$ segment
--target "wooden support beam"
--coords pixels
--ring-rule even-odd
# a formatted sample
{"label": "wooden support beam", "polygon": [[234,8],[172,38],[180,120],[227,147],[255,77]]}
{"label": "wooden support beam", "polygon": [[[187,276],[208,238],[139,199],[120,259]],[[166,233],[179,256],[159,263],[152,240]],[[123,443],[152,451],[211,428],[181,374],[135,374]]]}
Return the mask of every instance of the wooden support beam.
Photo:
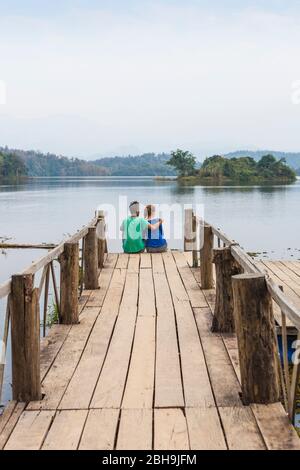
{"label": "wooden support beam", "polygon": [[238,341],[242,388],[242,399],[244,404],[255,403],[266,404],[279,402],[281,397],[280,388],[280,381],[278,371],[278,365],[277,350],[272,303],[272,298],[268,291],[265,275],[259,274],[243,274],[232,277],[232,282],[234,301],[234,313],[236,330]]}
{"label": "wooden support beam", "polygon": [[64,251],[59,258],[61,268],[60,271],[60,300],[59,313],[60,323],[65,324],[77,324],[79,321],[78,296],[79,280],[79,246],[78,242],[71,243],[67,242],[64,246]]}
{"label": "wooden support beam", "polygon": [[57,246],[58,245],[49,243],[33,244],[27,244],[9,243],[0,243],[0,249],[49,249],[53,249],[57,247]]}
{"label": "wooden support beam", "polygon": [[212,331],[214,332],[231,333],[235,331],[234,316],[234,310],[232,286],[232,276],[239,274],[242,272],[241,268],[232,256],[230,247],[229,247],[214,249],[213,252],[213,263],[215,264],[216,274],[216,298],[215,307],[212,325]]}
{"label": "wooden support beam", "polygon": [[84,279],[85,289],[90,290],[99,289],[98,274],[98,244],[96,231],[96,227],[89,227],[88,232],[85,238],[84,249]]}
{"label": "wooden support beam", "polygon": [[209,224],[205,224],[201,230],[203,237],[201,241],[200,258],[201,282],[201,289],[211,289],[214,287],[213,282],[213,240],[214,236],[213,233],[212,228]]}
{"label": "wooden support beam", "polygon": [[12,275],[11,306],[11,330],[12,352],[12,373],[13,399],[18,401],[25,402],[40,400],[41,396],[40,363],[40,325],[38,295],[38,289],[34,289],[34,277],[31,273],[26,275]]}

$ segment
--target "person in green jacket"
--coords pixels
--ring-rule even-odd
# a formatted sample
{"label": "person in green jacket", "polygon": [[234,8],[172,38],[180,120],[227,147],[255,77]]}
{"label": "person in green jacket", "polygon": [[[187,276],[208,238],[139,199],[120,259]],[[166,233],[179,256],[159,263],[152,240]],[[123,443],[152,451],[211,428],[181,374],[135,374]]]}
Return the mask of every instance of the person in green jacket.
{"label": "person in green jacket", "polygon": [[122,222],[120,229],[122,232],[123,245],[123,249],[125,253],[139,253],[144,252],[145,248],[145,243],[144,238],[148,230],[154,231],[158,229],[162,222],[160,218],[156,224],[151,224],[144,218],[139,216],[140,212],[139,203],[138,201],[132,201],[129,206],[130,215]]}

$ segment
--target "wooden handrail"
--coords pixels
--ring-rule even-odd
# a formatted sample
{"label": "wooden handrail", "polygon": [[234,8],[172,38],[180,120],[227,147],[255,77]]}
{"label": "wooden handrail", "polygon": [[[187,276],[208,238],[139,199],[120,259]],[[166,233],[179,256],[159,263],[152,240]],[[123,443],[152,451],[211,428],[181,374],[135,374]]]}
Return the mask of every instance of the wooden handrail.
{"label": "wooden handrail", "polygon": [[235,245],[235,244],[230,246],[232,255],[238,263],[239,263],[246,273],[253,274],[258,273],[262,273],[262,272],[251,257],[238,245]]}
{"label": "wooden handrail", "polygon": [[[41,399],[40,380],[39,346],[40,324],[39,304],[42,292],[44,292],[43,319],[43,333],[45,337],[48,306],[49,284],[51,277],[59,316],[59,323],[76,324],[79,320],[78,298],[79,278],[79,242],[82,238],[83,244],[81,262],[81,268],[84,267],[86,288],[93,289],[98,287],[98,247],[96,231],[99,223],[105,224],[104,213],[100,212],[89,223],[72,236],[64,240],[45,255],[34,262],[28,267],[4,283],[0,287],[0,299],[7,297],[7,307],[5,319],[4,334],[5,344],[7,341],[9,325],[11,323],[13,378],[12,382],[14,399],[25,401]],[[57,259],[60,263],[60,289],[58,290],[53,263]],[[43,268],[38,288],[34,288],[35,274]],[[4,363],[0,368],[0,398],[1,396],[4,373]],[[89,245],[86,246],[84,242],[89,240],[91,233],[93,237],[93,249],[88,251]],[[91,272],[96,280],[92,283],[90,282]],[[29,368],[28,357],[31,361]],[[20,371],[24,371],[23,376]]]}
{"label": "wooden handrail", "polygon": [[253,258],[249,256],[239,244],[230,238],[218,228],[211,225],[212,232],[216,237],[224,242],[226,246],[230,247],[232,255],[244,270],[247,274],[255,274],[259,273],[265,275],[268,289],[273,299],[280,308],[282,312],[286,315],[300,332],[300,309],[295,306],[280,289],[278,285],[270,278],[267,272],[259,267],[253,259]]}
{"label": "wooden handrail", "polygon": [[212,229],[213,233],[217,238],[221,240],[228,246],[229,246],[235,243],[235,241],[230,239],[227,235],[218,228],[217,228],[212,225]]}
{"label": "wooden handrail", "polygon": [[300,309],[294,305],[292,301],[289,299],[287,297],[277,284],[266,274],[266,280],[268,289],[273,299],[277,304],[280,308],[283,313],[289,318],[296,328],[300,331]]}
{"label": "wooden handrail", "polygon": [[[257,301],[256,311],[261,310],[261,315],[267,315],[267,297],[275,302],[281,311],[283,326],[281,330],[283,345],[283,361],[285,370],[283,370],[278,353],[278,341],[276,337],[276,330],[274,322],[274,336],[269,325],[268,351],[275,347],[277,351],[275,355],[268,358],[263,369],[268,370],[270,382],[266,388],[259,391],[256,396],[257,387],[262,383],[258,373],[254,384],[250,384],[257,371],[253,366],[256,362],[255,356],[260,353],[264,357],[266,347],[265,343],[266,339],[261,343],[257,343],[256,347],[253,346],[258,329],[252,331],[253,337],[249,339],[250,331],[252,327],[252,321],[245,327],[245,320],[241,320],[244,326],[237,331],[240,361],[244,364],[244,373],[242,379],[242,386],[244,398],[257,403],[262,402],[267,403],[278,399],[278,381],[280,381],[281,391],[286,411],[293,423],[295,411],[297,386],[300,374],[300,365],[295,361],[293,368],[292,379],[290,380],[288,368],[288,356],[286,318],[288,318],[298,331],[298,341],[300,337],[300,309],[288,298],[280,287],[270,276],[267,271],[258,266],[254,259],[246,253],[240,245],[226,235],[219,229],[211,226],[211,231],[218,240],[218,248],[221,240],[224,245],[223,250],[230,249],[231,255],[245,273],[241,277],[241,282],[248,279],[263,279],[265,283],[261,287],[259,296],[255,297],[254,292],[249,294],[246,290],[239,292],[235,292],[234,308],[235,312],[235,323],[237,324],[242,311],[240,307],[244,301],[245,311],[249,314],[248,307],[250,298]],[[247,332],[247,339],[252,345],[248,355],[245,352],[245,341],[242,336],[245,328]],[[217,291],[221,289],[224,282],[225,272],[221,272],[222,280],[217,275]],[[278,377],[276,377],[276,365],[273,358],[277,357]],[[263,290],[265,294],[263,303],[261,296]],[[270,301],[268,301],[269,309],[273,310]],[[270,374],[271,368],[273,372],[272,378]],[[206,261],[207,265],[213,261]],[[231,285],[233,286],[233,276]]]}
{"label": "wooden handrail", "polygon": [[[70,237],[63,241],[56,247],[40,258],[34,262],[28,267],[23,270],[20,274],[26,275],[27,274],[36,274],[39,270],[47,265],[51,262],[58,258],[63,252],[65,243],[70,243],[77,242],[87,235],[89,228],[95,226],[98,220],[96,216],[84,227],[76,233]],[[11,291],[11,279],[0,285],[0,299],[7,297]]]}

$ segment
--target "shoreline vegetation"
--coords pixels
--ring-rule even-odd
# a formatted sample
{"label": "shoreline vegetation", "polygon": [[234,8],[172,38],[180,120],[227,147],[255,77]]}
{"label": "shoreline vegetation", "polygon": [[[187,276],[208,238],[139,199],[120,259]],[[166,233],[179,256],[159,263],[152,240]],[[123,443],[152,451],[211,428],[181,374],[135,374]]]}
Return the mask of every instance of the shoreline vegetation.
{"label": "shoreline vegetation", "polygon": [[103,158],[95,161],[89,161],[32,151],[13,150],[6,147],[0,147],[0,183],[5,184],[10,184],[27,182],[31,178],[47,177],[103,177],[112,176],[121,177],[153,177],[157,182],[176,181],[181,184],[223,185],[252,184],[289,184],[296,181],[296,175],[300,174],[300,170],[296,171],[287,164],[284,158],[277,158],[270,153],[257,158],[245,155],[233,157],[216,155],[206,158],[201,164],[192,153],[178,149],[170,154],[163,153],[159,154],[149,153],[135,156]]}
{"label": "shoreline vegetation", "polygon": [[178,180],[180,183],[193,184],[266,184],[289,184],[294,183],[297,179],[297,175],[295,171],[287,165],[284,159],[277,160],[274,156],[270,154],[262,156],[259,162],[248,156],[240,157],[226,158],[223,156],[217,155],[206,158],[200,168],[196,168],[196,159],[190,152],[184,151],[178,150],[171,153],[171,159],[166,163],[177,169],[178,175]]}

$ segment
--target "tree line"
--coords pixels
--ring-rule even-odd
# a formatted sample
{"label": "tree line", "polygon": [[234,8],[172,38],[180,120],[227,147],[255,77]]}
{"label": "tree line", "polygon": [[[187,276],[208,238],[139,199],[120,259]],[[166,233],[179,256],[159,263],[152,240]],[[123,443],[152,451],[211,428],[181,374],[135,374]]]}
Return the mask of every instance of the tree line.
{"label": "tree line", "polygon": [[[49,153],[45,154],[35,151],[11,150],[6,147],[0,149],[1,154],[9,161],[14,162],[19,162],[18,174],[33,177],[76,176],[167,176],[176,175],[176,171],[166,164],[171,155],[149,153],[137,156],[118,157],[104,158],[93,161],[89,161],[76,158],[70,158]],[[14,165],[12,162],[11,167],[10,175],[15,177],[17,169],[14,170]],[[0,169],[0,176],[2,174]]]}

